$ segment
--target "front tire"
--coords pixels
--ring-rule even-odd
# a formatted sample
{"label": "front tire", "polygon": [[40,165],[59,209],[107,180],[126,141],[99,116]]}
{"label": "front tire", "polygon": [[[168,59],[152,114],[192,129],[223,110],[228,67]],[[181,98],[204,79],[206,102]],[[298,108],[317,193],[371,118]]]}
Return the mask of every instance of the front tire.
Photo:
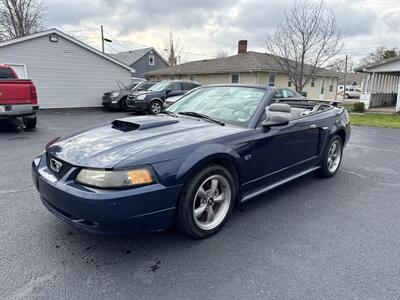
{"label": "front tire", "polygon": [[36,127],[37,123],[37,117],[35,116],[33,117],[23,117],[23,123],[25,127],[25,129],[29,129],[27,130],[34,129]]}
{"label": "front tire", "polygon": [[328,178],[333,177],[338,171],[342,160],[343,154],[343,142],[341,138],[337,135],[331,139],[326,148],[324,152],[321,168],[316,171],[316,173],[319,177]]}
{"label": "front tire", "polygon": [[130,109],[127,104],[127,97],[125,97],[121,99],[120,102],[120,107],[121,111],[125,112],[129,112]]}
{"label": "front tire", "polygon": [[218,232],[225,224],[232,212],[234,205],[236,189],[233,177],[229,170],[222,166],[213,164],[206,167],[190,179],[185,186],[178,204],[177,213],[177,226],[183,232],[195,238],[206,238]]}
{"label": "front tire", "polygon": [[158,100],[153,100],[149,105],[149,112],[154,115],[158,115],[162,111],[163,107],[163,104]]}

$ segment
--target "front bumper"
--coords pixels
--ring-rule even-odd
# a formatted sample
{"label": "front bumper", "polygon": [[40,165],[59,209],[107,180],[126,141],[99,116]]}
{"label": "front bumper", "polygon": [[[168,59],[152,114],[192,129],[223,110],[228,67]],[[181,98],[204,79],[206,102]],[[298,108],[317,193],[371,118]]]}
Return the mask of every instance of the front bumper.
{"label": "front bumper", "polygon": [[40,158],[36,158],[32,164],[32,172],[33,180],[40,194],[41,199],[45,207],[57,217],[73,226],[90,232],[106,234],[123,234],[142,231],[155,231],[167,228],[172,225],[175,208],[182,186],[180,185],[167,187],[159,183],[139,188],[120,190],[103,190],[86,187],[76,183],[74,179],[79,169],[74,167],[59,179],[47,168],[45,154]]}
{"label": "front bumper", "polygon": [[119,108],[120,106],[120,99],[118,98],[110,98],[104,99],[103,97],[102,104],[103,106],[107,108]]}
{"label": "front bumper", "polygon": [[39,106],[37,105],[28,105],[22,104],[16,105],[18,104],[12,105],[6,105],[0,104],[0,105],[6,109],[0,109],[0,118],[7,118],[27,116],[35,114],[38,109],[39,111]]}
{"label": "front bumper", "polygon": [[127,101],[127,105],[132,111],[143,112],[147,110],[147,102],[143,100],[128,99]]}

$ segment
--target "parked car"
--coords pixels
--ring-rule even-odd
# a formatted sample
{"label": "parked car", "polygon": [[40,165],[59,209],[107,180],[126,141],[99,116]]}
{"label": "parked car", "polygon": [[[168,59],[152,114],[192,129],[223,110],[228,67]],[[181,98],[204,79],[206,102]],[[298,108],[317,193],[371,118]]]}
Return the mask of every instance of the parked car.
{"label": "parked car", "polygon": [[126,103],[128,95],[135,92],[142,91],[147,91],[151,87],[159,81],[132,81],[128,86],[115,91],[104,93],[102,100],[102,104],[105,108],[110,109],[119,109],[123,111],[128,111],[127,103]]}
{"label": "parked car", "polygon": [[57,217],[76,227],[96,233],[127,233],[135,231],[152,231],[167,228],[175,224],[185,233],[198,238],[205,238],[220,230],[231,214],[235,204],[250,200],[280,185],[311,172],[327,178],[337,174],[343,155],[343,149],[350,136],[349,116],[345,108],[316,101],[291,100],[290,104],[270,102],[277,89],[273,87],[236,85],[203,86],[191,91],[159,116],[136,116],[115,120],[100,127],[79,133],[71,137],[52,141],[44,153],[32,161],[33,181],[39,192],[44,206]]}
{"label": "parked car", "polygon": [[180,95],[169,97],[165,100],[164,105],[164,109],[168,108],[170,106],[175,103],[179,100],[185,95],[183,94],[184,95]]}
{"label": "parked car", "polygon": [[170,97],[182,95],[191,90],[200,86],[200,84],[196,82],[191,81],[177,80],[172,81],[163,81],[153,86],[146,91],[148,92],[143,92],[129,95],[127,101],[128,106],[132,111],[141,112],[148,112],[155,115],[159,114],[162,110],[164,105],[165,100]]}
{"label": "parked car", "polygon": [[34,84],[31,80],[19,79],[13,68],[7,65],[0,65],[0,119],[9,119],[22,118],[25,128],[32,129],[36,127],[37,121],[36,111],[39,109],[36,88]]}
{"label": "parked car", "polygon": [[361,93],[361,89],[352,87],[353,88],[346,88],[345,97],[345,98],[349,99],[356,98],[360,98],[362,91]]}

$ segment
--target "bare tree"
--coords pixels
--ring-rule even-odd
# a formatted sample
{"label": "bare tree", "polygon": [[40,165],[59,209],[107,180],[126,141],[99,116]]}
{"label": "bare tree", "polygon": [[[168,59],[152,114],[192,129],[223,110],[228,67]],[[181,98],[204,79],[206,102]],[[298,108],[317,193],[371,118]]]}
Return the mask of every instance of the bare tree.
{"label": "bare tree", "polygon": [[[325,67],[325,68],[338,72],[345,72],[345,58],[336,58],[332,60],[329,65]],[[347,67],[347,71],[350,72],[353,70],[354,64],[354,63],[351,57],[348,58]]]}
{"label": "bare tree", "polygon": [[5,40],[29,35],[44,29],[44,18],[45,12],[41,0],[0,0],[0,39]]}
{"label": "bare tree", "polygon": [[217,58],[221,58],[226,57],[228,56],[228,52],[223,50],[220,50],[217,55]]}
{"label": "bare tree", "polygon": [[393,48],[389,49],[385,47],[379,47],[362,59],[361,60],[361,64],[365,65],[377,62],[400,55],[400,50],[397,48]]}
{"label": "bare tree", "polygon": [[182,54],[183,46],[182,42],[178,39],[174,38],[174,36],[172,32],[170,32],[169,37],[167,42],[167,46],[166,50],[168,51],[168,56],[167,60],[170,66],[174,66],[177,65],[182,62],[183,59]]}
{"label": "bare tree", "polygon": [[339,52],[341,41],[341,37],[337,29],[335,16],[325,5],[323,1],[316,3],[305,0],[296,3],[294,7],[285,11],[284,18],[284,22],[272,33],[267,36],[266,47],[267,51],[271,53],[283,72],[286,73],[297,91],[301,92],[304,87],[325,63],[335,56]]}

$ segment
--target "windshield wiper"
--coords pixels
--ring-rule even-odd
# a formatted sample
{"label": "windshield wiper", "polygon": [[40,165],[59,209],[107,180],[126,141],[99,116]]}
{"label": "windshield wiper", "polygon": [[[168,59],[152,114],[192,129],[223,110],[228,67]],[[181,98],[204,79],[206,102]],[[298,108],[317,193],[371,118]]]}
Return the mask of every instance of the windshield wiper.
{"label": "windshield wiper", "polygon": [[182,111],[184,112],[180,112],[177,114],[183,115],[196,117],[204,119],[209,120],[216,123],[222,125],[220,126],[225,126],[225,123],[223,122],[201,113],[186,111]]}
{"label": "windshield wiper", "polygon": [[178,115],[170,111],[164,110],[160,112],[160,114],[164,114],[163,113],[168,115],[174,117],[178,118]]}

